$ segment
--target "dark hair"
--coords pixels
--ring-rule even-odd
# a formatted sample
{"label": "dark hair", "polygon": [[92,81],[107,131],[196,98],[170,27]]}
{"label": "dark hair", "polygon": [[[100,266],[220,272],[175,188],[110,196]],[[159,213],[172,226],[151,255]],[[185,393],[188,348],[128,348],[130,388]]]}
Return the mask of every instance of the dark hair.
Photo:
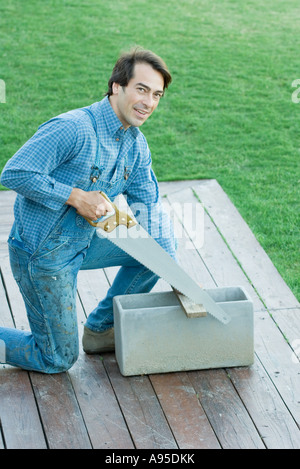
{"label": "dark hair", "polygon": [[113,94],[112,89],[112,85],[114,82],[117,83],[123,87],[127,87],[128,83],[133,76],[134,71],[134,67],[136,63],[146,63],[152,66],[152,68],[156,70],[162,74],[164,81],[164,90],[168,87],[172,80],[171,75],[164,61],[158,56],[149,50],[145,50],[139,47],[137,47],[128,52],[122,54],[116,63],[113,69],[112,74],[108,82],[108,90],[106,95],[110,96]]}

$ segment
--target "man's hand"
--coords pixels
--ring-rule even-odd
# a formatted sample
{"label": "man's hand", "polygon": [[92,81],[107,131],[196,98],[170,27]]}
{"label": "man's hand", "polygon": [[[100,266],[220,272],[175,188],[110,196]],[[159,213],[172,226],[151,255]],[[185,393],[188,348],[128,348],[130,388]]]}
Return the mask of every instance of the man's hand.
{"label": "man's hand", "polygon": [[93,221],[94,221],[103,216],[108,212],[113,210],[111,204],[101,195],[99,191],[95,191],[87,192],[82,190],[78,188],[73,188],[70,196],[66,203],[67,204],[72,206],[77,209],[77,212],[81,215]]}

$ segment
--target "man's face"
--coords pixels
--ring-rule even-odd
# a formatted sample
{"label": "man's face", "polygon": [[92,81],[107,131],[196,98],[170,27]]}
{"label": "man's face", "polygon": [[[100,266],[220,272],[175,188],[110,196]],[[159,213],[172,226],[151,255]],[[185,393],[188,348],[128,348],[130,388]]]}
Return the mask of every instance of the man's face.
{"label": "man's face", "polygon": [[139,127],[143,124],[156,108],[164,92],[164,80],[162,74],[154,69],[148,63],[136,63],[133,76],[125,88],[116,83],[113,83],[113,95],[110,96],[110,102],[115,112],[125,129],[131,126]]}

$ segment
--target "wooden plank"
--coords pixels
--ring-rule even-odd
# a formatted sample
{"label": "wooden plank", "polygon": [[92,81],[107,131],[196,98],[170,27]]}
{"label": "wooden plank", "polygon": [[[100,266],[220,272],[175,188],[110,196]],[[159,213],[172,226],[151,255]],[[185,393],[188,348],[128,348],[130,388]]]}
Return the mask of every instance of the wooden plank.
{"label": "wooden plank", "polygon": [[218,370],[210,370],[196,371],[189,372],[189,377],[199,397],[200,402],[215,432],[220,443],[224,449],[263,449],[265,447],[247,411],[228,378],[224,370],[220,369]]}
{"label": "wooden plank", "polygon": [[189,244],[189,249],[186,248],[186,237],[178,237],[177,240],[178,245],[177,250],[177,256],[178,262],[187,273],[198,283],[205,288],[214,288],[216,284],[212,276],[200,255],[198,251]]}
{"label": "wooden plank", "polygon": [[6,291],[9,298],[10,305],[15,324],[18,329],[30,330],[25,305],[17,284],[14,279],[11,270],[8,257],[3,257],[5,258],[1,258],[1,270]]}
{"label": "wooden plank", "polygon": [[299,362],[293,361],[294,355],[292,350],[275,323],[267,312],[260,312],[255,315],[254,325],[255,351],[275,386],[298,425],[300,425],[300,416],[299,395],[300,383]]}
{"label": "wooden plank", "polygon": [[294,420],[260,362],[256,360],[254,365],[250,367],[227,369],[227,373],[232,381],[258,430],[263,441],[268,449],[300,449],[300,431]]}
{"label": "wooden plank", "polygon": [[[0,365],[0,419],[7,449],[41,449],[46,448],[46,443],[35,400],[29,377],[28,372],[6,365]],[[8,303],[5,289],[0,276],[0,301],[1,307],[0,326],[13,328],[14,326]]]}
{"label": "wooden plank", "polygon": [[40,373],[30,373],[45,432],[50,449],[88,449],[92,447],[82,416],[78,403],[73,390],[72,384],[67,373],[62,373],[49,375]]}
{"label": "wooden plank", "polygon": [[156,395],[147,376],[143,376],[125,377],[120,374],[114,355],[113,353],[103,354],[104,365],[107,371],[121,408],[135,445],[136,449],[174,449],[178,448],[168,424],[159,403]]}
{"label": "wooden plank", "polygon": [[8,236],[12,226],[14,219],[13,207],[16,196],[16,193],[12,191],[1,191],[0,202],[0,258],[7,255],[8,252],[7,247],[7,242]]}
{"label": "wooden plank", "polygon": [[6,445],[6,449],[43,449],[47,448],[42,426],[40,420],[34,396],[28,374],[26,371],[11,367],[5,366],[0,367],[0,391],[1,395],[0,402],[0,417]]}
{"label": "wooden plank", "polygon": [[[11,215],[5,217],[5,221],[0,219],[1,224],[0,229],[0,238],[1,242],[6,242],[8,238],[8,235],[10,232],[14,219]],[[1,217],[2,219],[5,215],[5,213],[0,214],[2,215]]]}
{"label": "wooden plank", "polygon": [[226,194],[215,180],[201,182],[201,184],[196,184],[193,188],[201,201],[205,206],[216,225],[224,237],[238,260],[268,309],[289,308],[295,308],[300,306],[298,301],[284,281],[268,256],[256,239],[254,235]]}
{"label": "wooden plank", "polygon": [[12,208],[16,197],[17,196],[16,192],[15,192],[11,190],[2,190],[4,191],[0,191],[1,196],[0,199],[1,204],[3,204],[3,206],[8,206]]}
{"label": "wooden plank", "polygon": [[[73,387],[92,445],[93,449],[127,449],[134,448],[129,432],[103,364],[101,355],[87,355],[83,352],[80,340],[80,352],[79,359],[72,368],[68,371]],[[83,332],[83,325],[86,318],[81,304],[79,304],[77,309],[78,313],[79,333],[80,339]]]}
{"label": "wooden plank", "polygon": [[8,256],[7,255],[7,244],[5,240],[5,242],[1,242],[0,240],[0,260],[4,257]]}
{"label": "wooden plank", "polygon": [[185,189],[193,186],[196,184],[202,183],[204,181],[194,180],[177,180],[179,181],[175,181],[159,182],[159,187],[160,193],[162,198],[166,197],[171,194],[176,192],[180,192]]}
{"label": "wooden plank", "polygon": [[300,308],[291,309],[277,310],[269,311],[284,336],[293,350],[295,355],[291,360],[295,361],[297,356],[300,360]]}
{"label": "wooden plank", "polygon": [[78,293],[87,317],[93,309],[98,305],[99,301],[105,297],[109,286],[107,279],[102,269],[95,270],[85,270],[79,271],[78,276],[78,280],[77,285]]}
{"label": "wooden plank", "polygon": [[0,300],[1,308],[0,323],[0,327],[14,327],[14,325],[10,309],[8,302],[7,294],[4,286],[1,274],[1,268],[0,271]]}
{"label": "wooden plank", "polygon": [[102,358],[98,355],[93,356],[82,353],[76,363],[68,373],[71,379],[76,396],[94,449],[129,449],[134,448],[131,438],[111,385],[104,368]]}
{"label": "wooden plank", "polygon": [[188,318],[194,318],[203,317],[207,316],[207,312],[202,304],[197,304],[184,295],[174,290],[177,297],[184,311],[184,312]]}
{"label": "wooden plank", "polygon": [[221,448],[217,438],[198,399],[195,391],[190,381],[187,373],[183,372],[181,373],[175,373],[151,375],[150,379],[175,437],[180,449],[217,449]]}
{"label": "wooden plank", "polygon": [[1,421],[0,424],[0,450],[5,449],[5,447],[3,438],[1,428]]}

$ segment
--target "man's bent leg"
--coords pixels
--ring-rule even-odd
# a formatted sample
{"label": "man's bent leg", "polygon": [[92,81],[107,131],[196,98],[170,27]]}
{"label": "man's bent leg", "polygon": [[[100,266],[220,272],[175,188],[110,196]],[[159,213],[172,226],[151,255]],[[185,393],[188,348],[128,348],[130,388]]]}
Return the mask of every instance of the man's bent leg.
{"label": "man's bent leg", "polygon": [[[41,261],[30,262],[30,254],[16,248],[10,248],[10,257],[12,270],[21,292],[24,300],[31,329],[31,332],[5,328],[0,327],[0,338],[5,344],[5,363],[26,369],[50,373],[65,371],[72,366],[78,355],[78,339],[76,309],[76,279],[78,268],[74,263],[62,267],[57,266],[57,271],[48,271],[49,266],[43,266]],[[63,256],[61,251],[60,263]]]}

